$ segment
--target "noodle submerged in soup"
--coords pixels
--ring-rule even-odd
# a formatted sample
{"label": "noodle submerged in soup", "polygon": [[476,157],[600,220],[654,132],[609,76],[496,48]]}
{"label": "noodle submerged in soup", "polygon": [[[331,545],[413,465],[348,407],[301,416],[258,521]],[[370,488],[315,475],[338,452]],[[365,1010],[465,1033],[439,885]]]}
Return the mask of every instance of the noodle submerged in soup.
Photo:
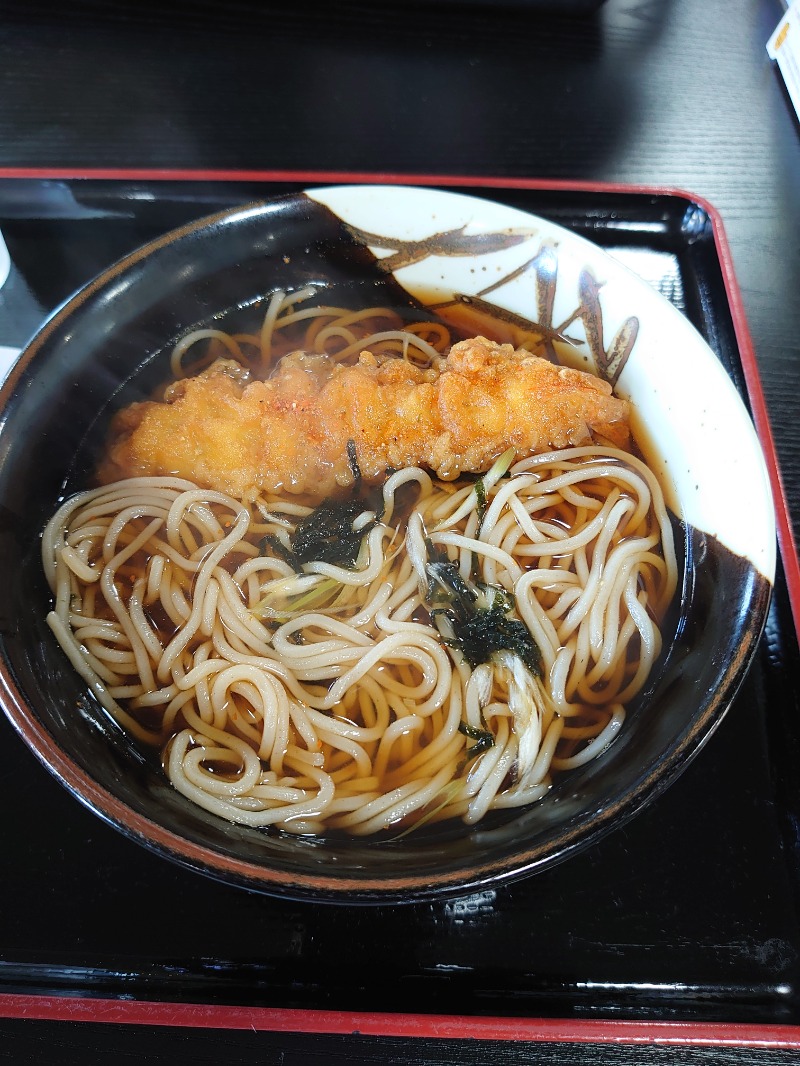
{"label": "noodle submerged in soup", "polygon": [[[104,706],[136,739],[159,748],[171,784],[198,805],[232,821],[308,834],[337,830],[363,835],[452,817],[473,824],[493,809],[526,805],[545,796],[556,773],[581,765],[603,752],[621,727],[628,702],[643,688],[661,648],[660,621],[676,590],[677,570],[670,522],[657,479],[637,455],[601,439],[520,458],[512,447],[481,474],[442,481],[422,466],[408,466],[368,481],[362,477],[355,445],[347,448],[351,488],[324,500],[261,489],[238,497],[166,474],[113,481],[69,499],[49,523],[43,539],[43,563],[56,600],[48,621],[63,648]],[[224,353],[252,372],[269,373],[282,331],[303,328],[284,344],[347,362],[367,347],[379,360],[398,356],[425,367],[450,346],[450,336],[441,324],[374,330],[383,309],[362,314],[296,306],[302,294],[271,300],[260,337],[200,332],[176,348],[172,371],[180,378],[191,343],[211,340],[210,360]]]}

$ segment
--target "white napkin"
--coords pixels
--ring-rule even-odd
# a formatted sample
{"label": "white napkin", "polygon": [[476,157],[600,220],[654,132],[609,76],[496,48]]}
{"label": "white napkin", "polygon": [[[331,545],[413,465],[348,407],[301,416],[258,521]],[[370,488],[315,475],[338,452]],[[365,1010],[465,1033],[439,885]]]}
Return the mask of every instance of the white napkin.
{"label": "white napkin", "polygon": [[800,117],[800,0],[794,0],[784,15],[767,43],[768,56],[777,63],[786,85],[788,92],[798,116]]}

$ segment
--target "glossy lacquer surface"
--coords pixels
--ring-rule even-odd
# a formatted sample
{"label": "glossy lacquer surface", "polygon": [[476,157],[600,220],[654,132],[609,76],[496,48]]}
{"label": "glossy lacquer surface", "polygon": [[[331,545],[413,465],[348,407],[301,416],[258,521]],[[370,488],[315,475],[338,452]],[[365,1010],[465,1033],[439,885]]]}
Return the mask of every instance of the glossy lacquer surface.
{"label": "glossy lacquer surface", "polygon": [[[6,824],[9,861],[0,888],[0,978],[6,991],[74,993],[166,1001],[280,1007],[505,1017],[614,1018],[622,1007],[627,1019],[773,1023],[800,1021],[797,987],[800,936],[795,917],[796,870],[790,844],[797,803],[790,767],[796,750],[797,646],[781,573],[757,658],[727,718],[696,761],[657,803],[586,852],[529,880],[448,900],[401,907],[354,908],[279,901],[199,877],[143,850],[82,809],[36,762],[3,721],[6,758],[0,786],[14,815]],[[17,341],[92,272],[157,234],[216,208],[287,188],[277,185],[125,182],[49,183],[7,181],[0,186],[0,223],[14,263],[0,311]],[[598,192],[482,190],[585,233],[634,264],[699,327],[742,392],[745,387],[714,235],[702,208],[679,196]],[[16,536],[7,515],[2,536]],[[17,623],[5,616],[6,633]]]}

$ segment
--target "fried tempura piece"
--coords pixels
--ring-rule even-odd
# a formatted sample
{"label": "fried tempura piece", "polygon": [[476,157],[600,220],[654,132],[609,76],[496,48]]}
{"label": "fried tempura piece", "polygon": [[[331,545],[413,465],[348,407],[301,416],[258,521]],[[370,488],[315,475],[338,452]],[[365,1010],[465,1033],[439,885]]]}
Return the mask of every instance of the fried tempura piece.
{"label": "fried tempura piece", "polygon": [[423,370],[398,357],[380,363],[366,351],[355,366],[337,365],[328,356],[286,355],[267,381],[246,381],[238,364],[220,360],[199,377],[179,381],[169,389],[167,402],[139,402],[120,412],[114,423],[108,456],[99,473],[102,482],[142,475],[177,475],[239,497],[260,490],[303,492],[320,498],[354,480],[347,453],[348,440],[354,440],[358,464],[365,479],[380,476],[386,469],[423,465],[444,479],[487,470],[498,456],[513,446],[517,459],[546,450],[589,443],[596,435],[622,447],[628,442],[628,403],[613,396],[609,384],[591,375],[555,365],[525,351],[478,337],[455,344],[438,366]]}

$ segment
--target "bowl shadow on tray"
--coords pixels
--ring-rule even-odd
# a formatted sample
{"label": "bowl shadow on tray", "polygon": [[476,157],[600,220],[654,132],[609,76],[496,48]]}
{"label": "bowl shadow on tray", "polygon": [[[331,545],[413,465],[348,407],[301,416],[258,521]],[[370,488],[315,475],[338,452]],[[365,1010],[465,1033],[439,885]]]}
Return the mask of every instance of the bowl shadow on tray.
{"label": "bowl shadow on tray", "polygon": [[[129,259],[124,271],[114,271],[51,322],[29,350],[17,379],[9,387],[0,442],[0,581],[5,590],[2,677],[14,724],[49,768],[84,803],[122,831],[166,857],[224,881],[292,898],[351,903],[409,902],[454,895],[546,868],[599,838],[657,796],[684,767],[719,720],[742,677],[757,635],[741,603],[763,613],[769,585],[703,533],[677,528],[685,556],[683,594],[670,625],[675,634],[647,689],[631,709],[623,732],[600,759],[564,776],[541,804],[520,811],[494,814],[471,831],[459,824],[425,827],[400,839],[306,838],[232,825],[194,806],[170,786],[156,757],[138,750],[91,696],[58,647],[45,621],[50,598],[39,560],[39,535],[64,488],[84,485],[109,412],[164,379],[165,338],[176,338],[189,327],[269,293],[297,251],[292,286],[325,279],[345,292],[387,296],[388,278],[376,275],[371,254],[343,239],[333,218],[321,236],[319,211],[306,220],[286,211],[291,231],[281,232],[284,206],[280,201],[270,208],[273,240],[254,239],[248,222],[233,230],[230,213],[210,227],[230,230],[233,241],[205,244],[209,229],[190,227],[178,255],[170,237],[151,256]],[[122,313],[119,297],[131,295]]]}

